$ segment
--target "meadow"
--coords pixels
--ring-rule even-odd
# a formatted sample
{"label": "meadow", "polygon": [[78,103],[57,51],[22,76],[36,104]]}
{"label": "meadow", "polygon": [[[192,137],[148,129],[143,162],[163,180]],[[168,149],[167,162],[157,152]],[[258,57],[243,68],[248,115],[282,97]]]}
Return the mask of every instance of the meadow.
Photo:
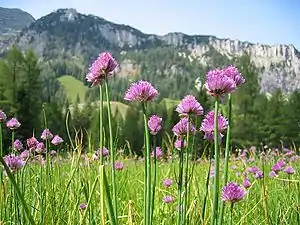
{"label": "meadow", "polygon": [[[235,149],[231,144],[231,96],[237,88],[243,88],[244,79],[235,67],[229,67],[208,72],[205,86],[209,95],[215,99],[215,110],[206,113],[200,127],[194,127],[193,122],[197,117],[204,114],[203,108],[194,96],[187,95],[178,104],[176,110],[180,119],[173,127],[169,145],[157,146],[155,136],[163,128],[163,120],[157,115],[147,115],[147,106],[158,95],[158,91],[147,81],[140,81],[132,84],[124,95],[124,99],[130,102],[137,102],[141,104],[144,121],[144,140],[143,155],[135,155],[129,145],[121,149],[114,148],[117,137],[112,137],[112,131],[107,138],[100,132],[99,146],[83,145],[82,130],[77,130],[73,137],[67,127],[68,140],[64,140],[57,134],[52,134],[45,117],[45,130],[40,134],[35,134],[24,141],[14,138],[21,125],[16,118],[7,118],[5,112],[0,111],[0,161],[2,165],[0,192],[0,224],[127,224],[131,225],[170,224],[219,224],[256,224],[284,224],[289,225],[300,224],[300,204],[299,149],[295,146],[291,147],[282,145],[280,149],[273,149],[266,146],[253,146],[248,149]],[[87,81],[98,87],[100,92],[99,111],[99,131],[103,130],[103,124],[107,122],[111,131],[111,118],[114,108],[109,96],[109,77],[118,65],[109,53],[101,53],[91,67],[87,76]],[[194,145],[195,136],[201,136],[207,141],[203,154],[199,156]],[[3,149],[2,138],[2,129],[7,129],[11,135],[11,145],[9,149]],[[220,114],[221,104],[228,104],[228,119]],[[103,113],[108,113],[108,121],[103,121]],[[227,102],[219,100],[226,95]],[[222,138],[226,139],[226,145],[222,145]],[[107,105],[107,112],[103,110],[103,105]]]}

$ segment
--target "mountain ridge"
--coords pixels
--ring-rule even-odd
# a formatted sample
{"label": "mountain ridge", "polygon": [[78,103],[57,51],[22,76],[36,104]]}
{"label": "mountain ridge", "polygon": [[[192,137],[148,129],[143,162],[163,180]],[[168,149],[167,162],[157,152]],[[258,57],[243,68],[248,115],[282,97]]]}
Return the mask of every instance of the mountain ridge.
{"label": "mountain ridge", "polygon": [[[252,61],[260,71],[260,81],[262,92],[270,92],[275,89],[280,88],[285,92],[290,92],[300,88],[300,53],[294,45],[290,44],[282,44],[268,45],[224,38],[225,39],[212,35],[191,35],[180,32],[170,32],[164,35],[147,34],[129,25],[115,23],[94,15],[78,13],[75,9],[69,8],[57,10],[44,16],[33,22],[22,30],[14,41],[18,46],[24,49],[29,48],[33,48],[39,55],[45,59],[52,59],[58,56],[67,57],[78,57],[90,61],[96,56],[99,51],[108,50],[116,54],[123,54],[123,66],[129,66],[124,62],[130,62],[134,68],[139,67],[138,62],[126,57],[126,53],[146,51],[167,47],[175,48],[177,54],[191,62],[195,62],[206,67],[210,67],[219,61],[229,61],[236,57],[242,56],[246,51],[250,56]],[[10,46],[6,45],[6,49]]]}

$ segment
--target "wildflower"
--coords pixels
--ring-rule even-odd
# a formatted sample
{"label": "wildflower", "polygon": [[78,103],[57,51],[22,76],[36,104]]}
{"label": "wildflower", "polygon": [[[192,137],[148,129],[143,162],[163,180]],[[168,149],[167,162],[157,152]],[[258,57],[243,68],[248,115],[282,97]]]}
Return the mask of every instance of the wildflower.
{"label": "wildflower", "polygon": [[[214,135],[213,137],[214,131],[214,111],[209,111],[211,112],[208,112],[202,122],[200,129],[203,133],[204,131],[204,139],[211,140],[211,141],[214,140]],[[220,114],[218,116],[218,126],[219,138],[220,140],[223,136],[222,133],[227,129],[228,123],[227,119]]]}
{"label": "wildflower", "polygon": [[285,168],[284,171],[286,173],[290,175],[295,173],[295,171],[293,167],[289,166]]}
{"label": "wildflower", "polygon": [[149,118],[148,123],[148,127],[150,131],[150,132],[152,135],[156,135],[161,129],[162,128],[161,121],[162,123],[162,118],[160,118],[160,117],[156,115],[153,115]]}
{"label": "wildflower", "polygon": [[63,140],[60,136],[56,135],[55,135],[52,140],[51,143],[54,145],[58,145],[62,143],[63,141]]}
{"label": "wildflower", "polygon": [[0,111],[0,123],[4,122],[7,118],[6,114],[1,110]]}
{"label": "wildflower", "polygon": [[261,170],[258,168],[260,167],[254,166],[250,167],[246,170],[250,173],[255,173]]}
{"label": "wildflower", "polygon": [[271,169],[273,171],[276,173],[277,173],[282,170],[283,167],[279,164],[277,163],[273,165]]}
{"label": "wildflower", "polygon": [[172,185],[173,181],[171,179],[167,178],[163,180],[163,183],[165,187],[170,187]]}
{"label": "wildflower", "polygon": [[276,172],[272,170],[271,172],[270,170],[269,177],[271,177],[272,178],[277,176]]}
{"label": "wildflower", "polygon": [[251,184],[248,178],[245,178],[242,183],[242,184],[245,188],[249,188],[251,185]]}
{"label": "wildflower", "polygon": [[23,149],[23,145],[21,141],[18,139],[17,138],[14,142],[14,150],[17,151],[21,151]]}
{"label": "wildflower", "polygon": [[87,206],[85,203],[81,203],[79,206],[80,211],[81,210],[85,210]]}
{"label": "wildflower", "polygon": [[122,162],[118,162],[120,161],[116,162],[115,163],[114,168],[117,170],[123,170],[123,166],[124,167]]}
{"label": "wildflower", "polygon": [[44,153],[45,152],[45,148],[44,143],[41,142],[37,144],[36,147],[35,151],[39,154]]}
{"label": "wildflower", "polygon": [[139,81],[135,83],[132,83],[129,88],[126,92],[124,98],[126,100],[131,102],[132,101],[146,102],[149,101],[153,100],[158,94],[158,92],[152,85],[152,84],[147,81]]}
{"label": "wildflower", "polygon": [[173,200],[174,200],[172,196],[166,196],[163,198],[163,202],[167,204],[173,202]]}
{"label": "wildflower", "polygon": [[284,167],[286,165],[285,161],[284,161],[281,159],[277,161],[277,163],[280,167]]}
{"label": "wildflower", "polygon": [[49,129],[44,129],[44,130],[41,135],[41,138],[42,140],[51,139],[53,138],[53,135]]}
{"label": "wildflower", "polygon": [[223,187],[222,192],[222,201],[226,201],[232,203],[238,202],[239,201],[243,199],[246,194],[246,191],[240,186],[236,183],[230,182],[225,186]]}
{"label": "wildflower", "polygon": [[21,123],[15,118],[13,118],[9,120],[6,125],[9,129],[14,130],[20,127],[21,125]]}
{"label": "wildflower", "polygon": [[231,167],[234,171],[235,169],[236,171],[237,167],[236,165],[232,165]]}
{"label": "wildflower", "polygon": [[[102,152],[102,156],[105,157],[109,155],[109,150],[105,147],[103,147]],[[100,155],[100,148],[99,148],[96,153],[99,158]]]}
{"label": "wildflower", "polygon": [[21,157],[17,156],[16,156],[13,154],[5,156],[3,158],[7,166],[8,166],[12,173],[16,171],[21,169],[24,165],[25,163],[22,159]]}
{"label": "wildflower", "polygon": [[51,150],[50,153],[51,156],[54,156],[58,153],[54,150]]}
{"label": "wildflower", "polygon": [[35,150],[36,147],[38,143],[39,143],[35,137],[30,137],[32,138],[27,139],[27,145],[30,151],[31,150]]}
{"label": "wildflower", "polygon": [[[177,138],[174,144],[174,146],[177,150],[181,150],[181,147],[185,148],[186,146],[186,141],[184,140],[182,144],[182,139],[178,138]],[[182,145],[183,143],[183,147]]]}
{"label": "wildflower", "polygon": [[183,136],[187,134],[187,130],[189,126],[189,128],[190,133],[192,133],[192,134],[196,132],[196,129],[194,125],[190,122],[188,122],[188,118],[184,117],[185,118],[181,118],[181,120],[174,126],[172,130],[175,135],[181,137],[179,136]]}
{"label": "wildflower", "polygon": [[[162,158],[163,154],[163,152],[160,147],[156,147],[155,151],[156,155],[156,159],[158,159]],[[151,157],[154,157],[154,151],[151,152]]]}
{"label": "wildflower", "polygon": [[183,99],[178,105],[176,109],[177,112],[181,115],[193,114],[198,115],[202,115],[203,113],[203,108],[199,102],[196,99],[193,95],[188,95],[183,98]]}
{"label": "wildflower", "polygon": [[22,153],[21,151],[20,158],[25,159],[29,158],[30,156],[30,151],[28,150],[24,150]]}
{"label": "wildflower", "polygon": [[245,80],[242,76],[241,74],[236,67],[231,65],[232,66],[226,67],[228,68],[223,69],[224,74],[228,77],[234,80],[234,81],[237,87],[238,86],[239,86],[245,82]]}
{"label": "wildflower", "polygon": [[102,52],[104,53],[100,53],[98,57],[93,63],[89,69],[89,73],[86,75],[86,79],[87,81],[92,83],[92,86],[95,86],[101,83],[101,80],[104,80],[106,76],[111,75],[114,71],[118,65],[118,64],[115,60],[110,53],[106,52]]}
{"label": "wildflower", "polygon": [[259,179],[263,178],[264,175],[262,171],[258,171],[254,173],[254,177],[255,179]]}
{"label": "wildflower", "polygon": [[204,85],[207,90],[207,93],[210,95],[218,97],[232,92],[236,90],[236,84],[234,80],[226,75],[223,70],[218,69],[214,69],[214,70],[209,71],[206,76],[206,81]]}

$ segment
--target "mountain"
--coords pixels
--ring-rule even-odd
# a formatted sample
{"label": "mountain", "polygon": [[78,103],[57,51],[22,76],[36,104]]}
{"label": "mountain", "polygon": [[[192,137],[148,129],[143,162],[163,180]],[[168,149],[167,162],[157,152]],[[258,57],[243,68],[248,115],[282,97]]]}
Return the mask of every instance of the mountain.
{"label": "mountain", "polygon": [[[177,32],[161,36],[152,34],[146,34],[128,25],[116,24],[94,15],[86,15],[79,13],[74,9],[60,9],[34,21],[32,20],[29,26],[22,29],[17,38],[12,42],[3,44],[2,52],[14,43],[23,49],[33,48],[35,52],[45,60],[53,65],[61,64],[62,59],[68,62],[63,65],[67,71],[60,71],[56,73],[81,73],[80,79],[83,79],[83,74],[91,60],[96,57],[99,52],[105,50],[111,51],[121,63],[120,76],[125,77],[142,74],[144,79],[155,79],[168,87],[172,87],[176,86],[174,90],[181,89],[194,86],[199,73],[203,75],[207,69],[216,66],[228,65],[234,57],[242,56],[246,51],[249,55],[251,60],[259,70],[259,78],[262,92],[271,92],[277,88],[281,88],[286,94],[300,88],[300,52],[292,45],[265,45],[220,38],[206,35],[189,35]],[[167,94],[168,88],[164,94],[171,98],[173,94]],[[181,85],[184,81],[188,86]]]}
{"label": "mountain", "polygon": [[28,26],[33,22],[36,20],[28,13],[19,9],[11,8],[6,8],[0,7],[0,48],[3,48],[11,43],[19,33],[22,29]]}

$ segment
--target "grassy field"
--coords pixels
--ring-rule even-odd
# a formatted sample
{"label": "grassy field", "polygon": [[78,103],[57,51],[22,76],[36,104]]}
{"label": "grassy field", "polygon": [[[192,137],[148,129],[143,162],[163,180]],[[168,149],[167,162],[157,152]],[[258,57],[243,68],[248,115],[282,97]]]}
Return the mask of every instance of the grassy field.
{"label": "grassy field", "polygon": [[[15,174],[16,178],[33,216],[37,224],[101,224],[101,214],[99,205],[101,189],[98,182],[99,162],[90,155],[84,154],[80,157],[76,154],[65,156],[59,155],[52,158],[51,176],[46,176],[46,169],[37,158],[31,158],[21,172]],[[250,173],[248,176],[252,184],[245,198],[234,205],[233,214],[233,224],[258,225],[262,224],[290,225],[299,224],[299,173],[288,175],[282,172],[275,178],[268,177],[271,165],[275,162],[275,158],[266,160],[264,166],[265,178],[256,180]],[[118,161],[124,162],[124,169],[117,171],[118,223],[124,225],[141,224],[143,215],[143,181],[144,165],[142,161],[130,159],[120,155]],[[176,208],[177,194],[176,182],[177,176],[175,172],[178,166],[178,161],[173,158],[158,161],[157,190],[155,201],[154,224],[172,225],[176,223],[177,212]],[[205,159],[196,162],[191,183],[189,212],[191,225],[209,224],[210,218],[210,209],[212,205],[212,181],[209,181],[207,207],[204,221],[201,220],[202,207],[206,191],[206,177],[209,170],[209,163]],[[29,224],[19,203],[8,179],[4,177],[0,192],[0,224],[18,224]],[[261,167],[263,163],[257,158],[248,162],[232,157],[229,180],[242,183],[247,168],[254,165]],[[284,158],[286,162],[294,167],[297,172],[300,167],[298,162],[290,162],[289,158]],[[225,214],[225,224],[229,224],[230,208],[227,204]],[[165,187],[162,182],[166,177],[173,180],[171,187]],[[163,202],[163,196],[172,196],[174,200],[168,204]],[[82,203],[89,205],[85,209],[79,209]]]}
{"label": "grassy field", "polygon": [[79,96],[82,103],[84,101],[86,92],[87,92],[88,88],[87,86],[84,86],[83,82],[79,80],[78,80],[72,76],[68,75],[66,75],[58,78],[59,82],[61,83],[64,88],[67,95],[68,100],[72,103],[74,103],[76,100],[77,96]]}

